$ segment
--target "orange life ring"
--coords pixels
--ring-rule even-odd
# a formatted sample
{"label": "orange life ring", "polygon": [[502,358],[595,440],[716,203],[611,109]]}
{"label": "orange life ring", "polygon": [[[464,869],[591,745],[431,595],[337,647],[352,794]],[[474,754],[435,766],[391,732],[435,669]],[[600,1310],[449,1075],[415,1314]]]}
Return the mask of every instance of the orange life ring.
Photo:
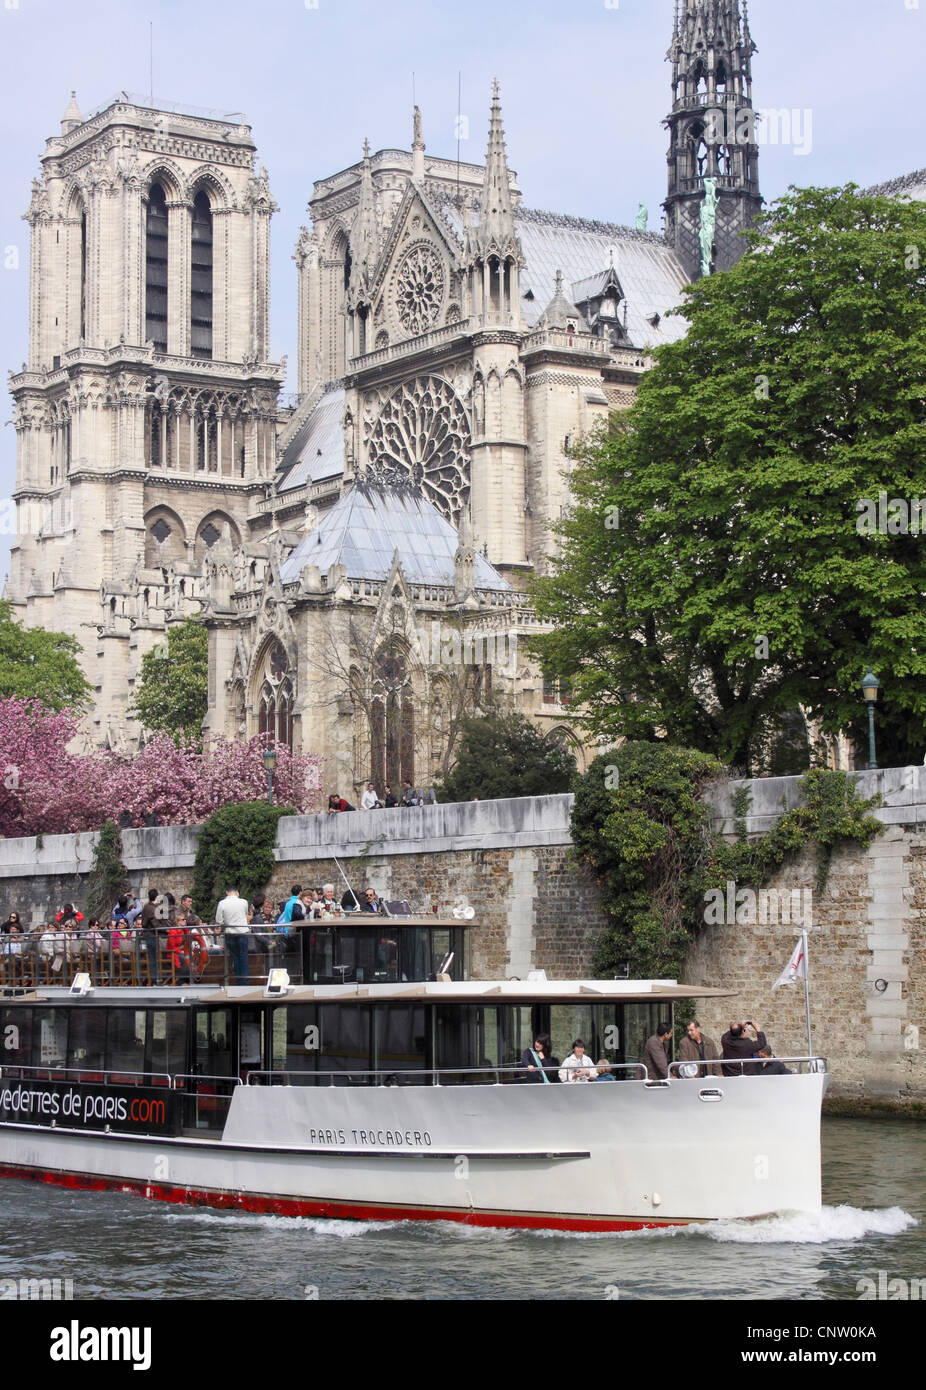
{"label": "orange life ring", "polygon": [[198,978],[202,976],[209,958],[208,947],[204,937],[198,932],[192,931],[190,937],[190,957],[192,970]]}

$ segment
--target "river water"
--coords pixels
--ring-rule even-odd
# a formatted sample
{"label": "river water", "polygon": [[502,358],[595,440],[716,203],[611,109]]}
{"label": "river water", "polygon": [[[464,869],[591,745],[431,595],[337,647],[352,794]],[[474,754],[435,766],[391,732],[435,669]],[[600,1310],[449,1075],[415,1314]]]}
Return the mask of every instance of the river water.
{"label": "river water", "polygon": [[926,1280],[926,1128],[916,1122],[832,1119],[823,1122],[823,1210],[820,1215],[621,1234],[587,1235],[470,1229],[451,1223],[366,1223],[225,1213],[174,1207],[116,1193],[75,1192],[29,1182],[0,1181],[0,1278],[70,1278],[77,1300],[456,1300],[467,1299],[678,1300],[699,1299],[792,1300],[857,1300],[867,1278],[884,1295],[887,1280]]}

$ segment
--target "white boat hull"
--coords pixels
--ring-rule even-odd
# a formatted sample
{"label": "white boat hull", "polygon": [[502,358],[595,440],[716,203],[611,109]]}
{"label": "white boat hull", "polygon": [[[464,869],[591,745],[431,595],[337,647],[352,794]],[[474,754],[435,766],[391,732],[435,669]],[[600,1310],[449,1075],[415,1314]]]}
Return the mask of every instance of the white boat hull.
{"label": "white boat hull", "polygon": [[0,1173],[76,1186],[124,1189],[162,1200],[294,1214],[392,1219],[453,1219],[478,1224],[580,1230],[617,1230],[653,1225],[762,1217],[778,1212],[820,1210],[820,1114],[825,1075],[804,1075],[684,1080],[653,1086],[637,1082],[555,1085],[348,1087],[243,1086],[236,1088],[222,1138],[141,1136],[7,1123],[0,1125]]}

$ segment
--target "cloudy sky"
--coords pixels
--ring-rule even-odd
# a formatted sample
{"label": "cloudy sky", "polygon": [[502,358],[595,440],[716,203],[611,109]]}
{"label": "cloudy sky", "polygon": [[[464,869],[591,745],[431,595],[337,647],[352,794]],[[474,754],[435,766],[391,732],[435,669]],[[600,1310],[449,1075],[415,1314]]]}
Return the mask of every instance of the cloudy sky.
{"label": "cloudy sky", "polygon": [[[272,341],[275,355],[289,354],[291,388],[295,361],[295,269],[290,256],[314,181],[356,161],[366,136],[374,147],[410,147],[413,86],[429,152],[455,158],[458,73],[471,137],[460,146],[463,160],[483,160],[492,77],[500,80],[508,151],[527,205],[631,224],[640,200],[650,209],[650,228],[658,227],[664,190],[669,71],[664,59],[671,32],[672,0],[293,0],[0,0],[0,363],[17,370],[27,352],[28,229],[22,218],[45,139],[57,131],[72,87],[85,115],[119,92],[148,93],[153,27],[153,89],[156,99],[246,114],[280,208],[273,225]],[[801,112],[795,145],[761,149],[761,192],[770,200],[791,184],[873,183],[925,166],[922,75],[926,48],[926,0],[751,0],[755,105]],[[15,437],[7,395],[0,430],[0,499],[8,499],[15,481]],[[7,571],[10,536],[0,534],[0,578]]]}

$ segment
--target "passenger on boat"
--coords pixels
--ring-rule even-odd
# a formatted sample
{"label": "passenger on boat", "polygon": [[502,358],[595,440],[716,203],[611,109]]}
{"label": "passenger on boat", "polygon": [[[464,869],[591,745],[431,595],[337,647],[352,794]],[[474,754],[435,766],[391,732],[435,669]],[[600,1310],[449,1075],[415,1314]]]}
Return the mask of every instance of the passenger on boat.
{"label": "passenger on boat", "polygon": [[23,944],[22,939],[23,933],[19,922],[15,921],[10,924],[4,941],[0,950],[5,956],[22,955]]}
{"label": "passenger on boat", "polygon": [[0,924],[0,933],[6,933],[10,932],[14,923],[22,932],[22,926],[19,914],[15,911],[11,911],[6,921]]}
{"label": "passenger on boat", "polygon": [[522,1055],[521,1064],[527,1071],[526,1081],[536,1083],[547,1083],[559,1081],[560,1061],[552,1055],[552,1043],[549,1035],[541,1035],[534,1040],[533,1047],[526,1048]]}
{"label": "passenger on boat", "polygon": [[[686,1036],[682,1039],[679,1050],[679,1061],[708,1063],[720,1057],[720,1053],[715,1042],[704,1034],[698,1019],[692,1019],[687,1025]],[[720,1064],[710,1065],[701,1065],[694,1075],[701,1077],[709,1075],[718,1076],[722,1074]]]}
{"label": "passenger on boat", "polygon": [[248,943],[248,910],[247,903],[239,897],[237,885],[231,885],[227,887],[225,898],[219,903],[216,912],[216,924],[223,928],[232,972],[235,984],[246,984],[248,980],[247,955]]}
{"label": "passenger on boat", "polygon": [[647,1071],[648,1080],[663,1080],[668,1078],[668,1048],[672,1033],[671,1025],[667,1021],[663,1021],[658,1024],[656,1033],[647,1040],[642,1059]]}
{"label": "passenger on boat", "polygon": [[365,913],[383,913],[383,904],[373,888],[367,888],[364,892],[361,903],[361,911]]}
{"label": "passenger on boat", "polygon": [[559,1079],[561,1083],[576,1082],[587,1082],[593,1079],[595,1075],[595,1067],[590,1058],[586,1055],[584,1042],[580,1037],[574,1041],[572,1050],[565,1060],[559,1072]]}
{"label": "passenger on boat", "polygon": [[766,1047],[758,1050],[757,1055],[757,1075],[792,1075],[793,1071],[773,1056],[770,1048]]}
{"label": "passenger on boat", "polygon": [[160,895],[156,886],[148,890],[148,900],[142,909],[139,920],[138,943],[141,950],[147,955],[150,980],[155,985],[159,983],[157,942],[157,929],[155,925],[158,918],[158,903]]}
{"label": "passenger on boat", "polygon": [[[768,1046],[765,1034],[750,1020],[731,1024],[730,1029],[721,1038],[722,1057],[729,1060],[736,1065],[722,1065],[723,1076],[756,1075],[758,1071],[758,1064],[752,1061],[747,1062],[743,1059],[753,1059],[759,1051]],[[755,1035],[750,1038],[748,1029]]]}
{"label": "passenger on boat", "polygon": [[612,1073],[611,1068],[611,1064],[607,1058],[601,1058],[596,1065],[596,1075],[591,1078],[593,1082],[613,1082],[617,1079]]}
{"label": "passenger on boat", "polygon": [[291,886],[291,893],[277,920],[277,926],[285,930],[293,920],[301,920],[304,914],[301,898],[303,888],[298,883]]}

